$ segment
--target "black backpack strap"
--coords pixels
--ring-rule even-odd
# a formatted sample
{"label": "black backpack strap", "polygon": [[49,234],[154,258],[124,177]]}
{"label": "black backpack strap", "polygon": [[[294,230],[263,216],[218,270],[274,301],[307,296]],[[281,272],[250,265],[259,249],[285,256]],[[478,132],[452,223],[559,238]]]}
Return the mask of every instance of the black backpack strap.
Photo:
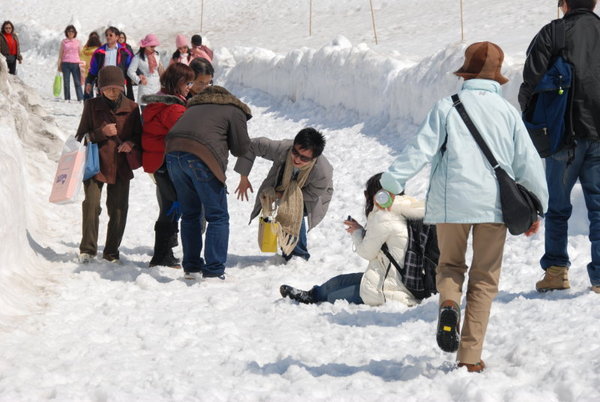
{"label": "black backpack strap", "polygon": [[566,47],[566,28],[564,19],[558,19],[553,26],[552,34],[553,40],[553,50],[562,56],[563,51]]}
{"label": "black backpack strap", "polygon": [[387,245],[387,243],[384,243],[381,248],[382,251],[386,257],[387,257],[391,264],[393,264],[400,274],[401,276],[401,280],[402,282],[405,275],[405,270],[402,266],[401,268],[398,263],[393,257],[389,251],[389,249]]}
{"label": "black backpack strap", "polygon": [[468,114],[457,93],[452,95],[453,105],[461,117],[480,148],[491,165],[495,171],[499,166],[499,165],[493,154],[483,139],[480,133]]}

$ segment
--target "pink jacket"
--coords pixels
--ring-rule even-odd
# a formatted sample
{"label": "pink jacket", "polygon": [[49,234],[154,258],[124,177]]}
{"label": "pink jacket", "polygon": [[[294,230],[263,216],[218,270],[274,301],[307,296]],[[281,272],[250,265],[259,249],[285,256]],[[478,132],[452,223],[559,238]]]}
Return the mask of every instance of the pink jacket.
{"label": "pink jacket", "polygon": [[194,47],[191,49],[192,59],[200,57],[207,59],[208,61],[212,63],[213,55],[213,51],[209,48],[204,45],[203,45],[198,48],[199,47]]}

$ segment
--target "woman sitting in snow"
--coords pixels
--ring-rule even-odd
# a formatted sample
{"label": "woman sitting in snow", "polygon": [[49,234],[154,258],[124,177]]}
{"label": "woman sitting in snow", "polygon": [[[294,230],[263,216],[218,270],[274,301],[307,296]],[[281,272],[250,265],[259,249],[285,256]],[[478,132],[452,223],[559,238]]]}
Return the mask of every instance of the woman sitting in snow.
{"label": "woman sitting in snow", "polygon": [[375,306],[383,304],[390,300],[398,301],[409,306],[415,305],[419,302],[402,283],[398,272],[381,250],[383,244],[387,243],[390,253],[398,263],[403,264],[408,238],[407,219],[422,219],[424,215],[424,203],[403,195],[395,197],[392,207],[385,209],[375,208],[374,197],[381,188],[380,179],[382,174],[378,173],[369,179],[364,193],[366,200],[367,231],[353,219],[346,220],[347,230],[352,236],[358,255],[370,261],[365,273],[355,273],[339,275],[330,279],[321,285],[316,285],[309,291],[300,290],[287,285],[281,285],[280,290],[282,297],[287,297],[302,303],[335,302],[335,300],[346,300],[351,303],[364,304]]}

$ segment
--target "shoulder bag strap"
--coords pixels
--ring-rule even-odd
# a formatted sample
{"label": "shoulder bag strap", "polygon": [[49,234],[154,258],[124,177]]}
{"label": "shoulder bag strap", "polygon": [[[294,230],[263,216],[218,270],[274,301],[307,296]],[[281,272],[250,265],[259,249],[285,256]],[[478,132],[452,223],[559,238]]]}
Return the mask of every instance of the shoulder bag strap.
{"label": "shoulder bag strap", "polygon": [[491,165],[494,170],[499,169],[499,164],[483,139],[477,128],[469,116],[457,93],[452,96],[453,105],[461,117],[480,148]]}

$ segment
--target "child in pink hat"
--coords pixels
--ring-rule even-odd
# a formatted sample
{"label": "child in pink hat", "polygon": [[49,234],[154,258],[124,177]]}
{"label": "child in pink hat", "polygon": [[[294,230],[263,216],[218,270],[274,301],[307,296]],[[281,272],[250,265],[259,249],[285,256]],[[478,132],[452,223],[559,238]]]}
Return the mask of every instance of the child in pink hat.
{"label": "child in pink hat", "polygon": [[176,44],[177,50],[173,54],[171,59],[169,65],[176,63],[181,63],[187,65],[191,62],[192,58],[189,47],[188,41],[186,36],[179,33],[176,37]]}

